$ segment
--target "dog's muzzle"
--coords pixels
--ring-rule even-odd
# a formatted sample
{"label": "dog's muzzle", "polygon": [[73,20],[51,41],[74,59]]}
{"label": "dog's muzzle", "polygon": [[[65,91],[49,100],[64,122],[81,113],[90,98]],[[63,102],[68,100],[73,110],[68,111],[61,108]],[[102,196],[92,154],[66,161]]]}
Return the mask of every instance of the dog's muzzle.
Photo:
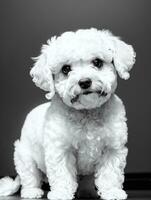
{"label": "dog's muzzle", "polygon": [[71,102],[72,104],[78,101],[80,95],[88,95],[94,93],[98,94],[98,97],[106,97],[108,95],[105,91],[101,90],[95,91],[88,90],[86,91],[85,91],[77,95],[71,99]]}

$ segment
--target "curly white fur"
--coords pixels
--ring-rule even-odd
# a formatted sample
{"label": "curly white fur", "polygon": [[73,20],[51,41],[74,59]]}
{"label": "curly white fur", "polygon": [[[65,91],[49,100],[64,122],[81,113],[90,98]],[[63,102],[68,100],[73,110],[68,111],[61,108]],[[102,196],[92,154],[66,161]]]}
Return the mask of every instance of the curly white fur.
{"label": "curly white fur", "polygon": [[[124,104],[114,93],[117,86],[117,71],[120,77],[125,79],[129,79],[129,71],[132,67],[135,61],[135,53],[132,47],[111,34],[110,32],[105,30],[99,31],[95,28],[84,30],[79,30],[75,32],[67,32],[58,37],[53,37],[47,44],[43,46],[40,56],[36,58],[36,62],[30,73],[36,85],[42,89],[48,92],[47,97],[51,102],[38,106],[29,113],[22,129],[21,138],[15,142],[15,146],[14,159],[16,170],[20,178],[22,188],[21,191],[21,196],[25,198],[39,198],[43,195],[43,191],[41,190],[42,172],[47,176],[51,189],[47,197],[52,200],[60,199],[62,200],[73,199],[78,186],[77,181],[77,175],[81,174],[85,175],[94,174],[96,186],[98,190],[98,194],[104,199],[108,200],[115,199],[119,200],[128,198],[122,187],[124,179],[124,170],[126,163],[127,149],[125,145],[127,141],[127,128]],[[85,78],[90,78],[93,84],[87,89],[82,89],[79,85],[79,81]],[[16,191],[19,184],[14,183],[8,188],[9,192],[7,193],[0,188],[0,196],[9,195]],[[103,66],[99,69],[91,62],[96,58],[103,60]],[[66,64],[71,65],[71,71],[66,75],[62,73],[62,67]],[[11,188],[16,185],[16,190],[12,191]],[[107,95],[102,96],[103,92]],[[1,185],[3,180],[0,180]]]}

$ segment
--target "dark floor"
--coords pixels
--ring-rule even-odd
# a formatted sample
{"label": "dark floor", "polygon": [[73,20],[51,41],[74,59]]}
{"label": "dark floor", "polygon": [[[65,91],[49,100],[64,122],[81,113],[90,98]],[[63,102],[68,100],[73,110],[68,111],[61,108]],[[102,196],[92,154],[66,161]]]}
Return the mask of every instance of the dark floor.
{"label": "dark floor", "polygon": [[[128,195],[129,196],[127,200],[151,200],[151,189],[150,191],[148,190],[141,190],[139,191],[127,191]],[[0,200],[18,200],[22,199],[18,196],[20,195],[15,195],[17,196],[4,197],[0,198]],[[44,197],[46,198],[44,198],[40,200],[45,200],[48,198]],[[82,198],[80,199],[80,198],[78,199],[82,200],[86,199],[86,198]],[[91,198],[87,198],[88,199],[93,199]],[[23,199],[26,200],[28,199]]]}
{"label": "dark floor", "polygon": [[[126,174],[125,179],[124,186],[124,190],[126,190],[128,195],[128,199],[126,200],[151,200],[151,173],[140,173],[138,174]],[[77,191],[75,200],[79,200],[90,199],[88,200],[96,199],[98,200],[99,199],[97,193],[94,183],[94,179],[92,175],[88,176],[79,176],[78,183],[79,186]],[[1,197],[0,200],[20,200],[20,192],[18,191],[17,195],[8,197]],[[44,191],[48,191],[50,190],[49,184],[45,183],[41,186]],[[47,192],[45,192],[44,198],[40,200],[46,200],[47,198]],[[26,200],[28,199],[23,199]]]}

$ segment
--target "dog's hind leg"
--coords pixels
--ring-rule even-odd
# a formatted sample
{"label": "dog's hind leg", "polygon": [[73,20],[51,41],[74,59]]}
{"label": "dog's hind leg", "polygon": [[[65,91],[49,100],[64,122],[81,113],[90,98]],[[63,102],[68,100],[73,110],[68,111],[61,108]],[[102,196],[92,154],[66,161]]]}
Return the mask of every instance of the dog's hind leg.
{"label": "dog's hind leg", "polygon": [[17,173],[19,174],[21,181],[22,188],[21,189],[21,197],[24,198],[40,198],[42,197],[44,193],[42,189],[40,188],[41,186],[41,174],[37,167],[35,162],[32,157],[32,154],[30,153],[30,149],[26,143],[21,141],[16,141],[15,144],[14,160]]}

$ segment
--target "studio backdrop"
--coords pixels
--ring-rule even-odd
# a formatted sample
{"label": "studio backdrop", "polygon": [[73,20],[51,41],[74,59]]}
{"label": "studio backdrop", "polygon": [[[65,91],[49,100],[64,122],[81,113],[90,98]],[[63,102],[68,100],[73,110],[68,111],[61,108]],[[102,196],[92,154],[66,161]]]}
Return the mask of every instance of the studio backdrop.
{"label": "studio backdrop", "polygon": [[20,137],[20,133],[26,114],[34,107],[42,103],[47,101],[42,91],[34,86],[29,75],[29,71],[33,64],[31,57],[39,55],[42,44],[46,43],[47,39],[54,35],[58,35],[65,31],[76,30],[80,28],[87,28],[94,27],[98,29],[110,29],[115,35],[119,35],[126,42],[133,45],[137,55],[136,59],[136,63],[131,73],[131,77],[128,81],[118,80],[119,84],[116,92],[122,99],[126,107],[129,131],[128,144],[129,153],[128,155],[126,172],[151,172],[151,135],[150,131],[151,101],[150,81],[151,71],[150,61],[151,57],[150,53],[151,35],[150,17],[151,7],[151,0],[127,0],[123,1],[119,0],[112,1],[108,0],[66,0],[62,1],[58,0],[11,0],[0,0],[0,77],[1,81],[0,100],[0,156],[1,161],[0,168],[0,176],[9,175],[15,175],[13,160],[13,144],[16,139]]}

